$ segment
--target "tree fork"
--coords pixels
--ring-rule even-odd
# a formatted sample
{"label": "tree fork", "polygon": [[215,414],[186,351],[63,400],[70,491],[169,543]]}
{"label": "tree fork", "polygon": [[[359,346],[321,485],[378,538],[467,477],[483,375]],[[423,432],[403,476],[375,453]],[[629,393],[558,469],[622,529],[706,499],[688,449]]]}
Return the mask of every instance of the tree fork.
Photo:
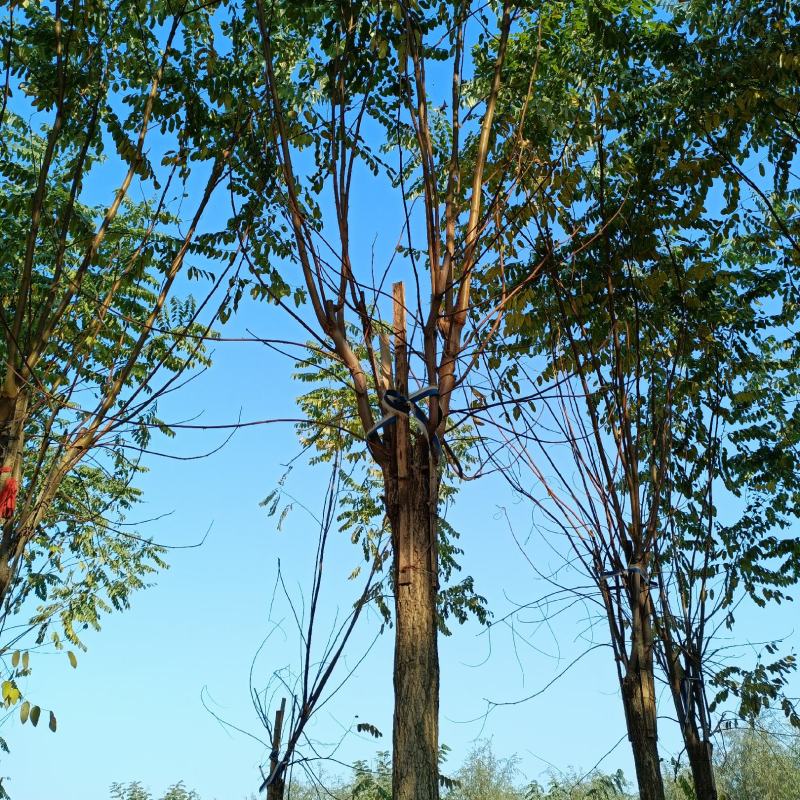
{"label": "tree fork", "polygon": [[661,629],[660,638],[667,655],[665,665],[677,718],[681,730],[694,785],[696,800],[718,800],[718,795],[713,763],[713,745],[710,739],[706,713],[697,714],[697,710],[705,708],[705,694],[701,683],[691,679],[681,662],[681,649],[676,646],[668,626],[664,625]]}

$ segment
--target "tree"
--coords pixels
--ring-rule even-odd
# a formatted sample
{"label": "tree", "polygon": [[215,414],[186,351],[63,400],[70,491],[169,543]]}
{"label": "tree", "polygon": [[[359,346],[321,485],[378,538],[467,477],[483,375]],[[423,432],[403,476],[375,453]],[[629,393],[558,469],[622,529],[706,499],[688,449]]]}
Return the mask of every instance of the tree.
{"label": "tree", "polygon": [[718,771],[718,778],[721,794],[727,800],[744,800],[755,797],[768,798],[772,800],[788,800],[800,793],[800,750],[796,733],[786,736],[784,731],[750,728],[733,734],[728,750],[721,756]]}
{"label": "tree", "polygon": [[387,752],[381,752],[377,756],[372,767],[365,761],[357,761],[354,766],[354,779],[350,791],[352,799],[367,800],[392,800],[392,772],[391,761]]}
{"label": "tree", "polygon": [[[788,800],[797,796],[800,789],[800,750],[796,731],[791,731],[768,720],[766,724],[729,729],[724,738],[724,746],[719,748],[715,761],[716,780],[721,796],[727,800],[749,800],[757,797],[772,800]],[[691,800],[695,797],[691,780],[691,772],[685,770],[667,778],[668,800]]]}
{"label": "tree", "polygon": [[[21,645],[15,640],[32,625],[40,642],[48,633],[58,648],[66,641],[81,647],[76,627],[97,626],[101,612],[126,606],[131,592],[144,585],[148,571],[162,565],[160,548],[118,525],[139,494],[132,486],[154,430],[171,433],[157,413],[158,399],[177,388],[193,368],[207,364],[204,345],[217,309],[175,294],[176,282],[188,261],[187,276],[211,279],[209,292],[221,285],[236,266],[233,232],[201,230],[201,219],[222,177],[230,151],[250,111],[230,106],[226,93],[236,59],[213,49],[212,5],[156,2],[113,4],[108,2],[7,3],[0,18],[0,74],[4,75],[0,111],[0,298],[0,495],[2,506],[0,549],[0,622],[9,633],[8,620],[37,597],[41,604],[32,621],[16,625],[6,649]],[[11,672],[4,698],[7,705],[22,701]],[[178,213],[168,210],[190,190],[194,196]],[[214,260],[221,269],[215,278],[206,269]]]}
{"label": "tree", "polygon": [[627,791],[627,782],[621,770],[613,774],[594,773],[582,777],[571,774],[551,777],[546,789],[535,782],[530,786],[525,800],[633,800],[631,795]]}
{"label": "tree", "polygon": [[517,759],[513,757],[506,759],[497,758],[488,740],[475,746],[468,754],[464,762],[453,776],[453,785],[445,794],[446,800],[519,800],[523,796],[517,784],[518,774]]}
{"label": "tree", "polygon": [[[761,709],[778,699],[789,719],[800,723],[792,702],[781,693],[788,672],[796,667],[793,654],[751,667],[719,661],[712,639],[722,617],[730,629],[742,592],[759,605],[783,601],[798,578],[797,539],[785,533],[796,518],[796,470],[790,465],[798,428],[788,398],[793,395],[796,352],[792,342],[797,326],[793,277],[798,265],[797,224],[785,211],[797,194],[789,169],[798,141],[787,124],[799,107],[795,67],[783,63],[782,53],[800,34],[797,16],[770,3],[751,7],[713,3],[700,3],[677,14],[676,23],[689,31],[688,46],[672,63],[671,90],[685,117],[683,143],[693,138],[700,168],[707,177],[720,173],[726,203],[720,215],[726,235],[710,253],[727,265],[701,309],[727,351],[709,356],[709,373],[717,372],[716,388],[709,382],[699,405],[683,412],[683,466],[677,464],[664,510],[673,542],[662,555],[664,569],[680,586],[673,596],[660,593],[662,656],[699,797],[714,797],[712,741],[722,718],[719,707],[729,694],[739,698],[737,715],[752,722]],[[744,506],[738,520],[728,521],[716,510],[735,497]],[[755,156],[759,161],[757,181],[739,166]],[[708,90],[711,75],[731,76],[723,89]],[[718,690],[715,698],[709,697],[706,681]],[[776,653],[776,644],[766,644],[766,653]],[[753,307],[739,307],[743,298]]]}
{"label": "tree", "polygon": [[[716,727],[708,720],[702,676],[724,683],[726,673],[714,659],[715,622],[731,612],[742,583],[753,600],[782,599],[781,587],[797,580],[796,541],[775,534],[795,516],[795,474],[788,462],[777,469],[781,452],[794,447],[796,427],[785,399],[795,393],[792,340],[797,322],[790,270],[796,259],[792,226],[782,209],[793,195],[784,181],[796,142],[785,127],[769,127],[753,96],[708,89],[710,73],[720,74],[720,60],[737,76],[746,62],[748,92],[783,35],[771,35],[763,46],[752,30],[785,24],[772,6],[746,24],[741,11],[690,5],[664,17],[645,5],[580,8],[557,3],[536,36],[513,36],[507,61],[520,97],[531,84],[544,112],[531,115],[524,134],[539,163],[551,165],[548,176],[528,183],[516,214],[527,246],[505,250],[507,279],[519,285],[535,274],[542,276],[510,302],[502,336],[488,363],[501,374],[488,386],[493,404],[500,409],[513,459],[526,454],[537,491],[509,463],[501,465],[513,482],[563,534],[574,557],[598,587],[599,605],[609,627],[642,797],[662,797],[657,737],[656,658],[664,667],[701,798],[715,798],[711,743]],[[740,191],[753,185],[736,165],[764,146],[777,189],[772,201],[757,190],[748,204]],[[794,662],[791,655],[770,665],[776,681],[765,681],[763,665],[745,683],[761,698],[775,697]],[[728,492],[758,498],[737,525],[719,521],[714,499]],[[752,25],[746,47],[737,39],[719,60],[706,57],[735,28]],[[726,203],[711,210],[716,181]],[[553,438],[564,443],[565,468]],[[529,63],[538,65],[534,80],[528,74]]]}
{"label": "tree", "polygon": [[[310,387],[296,402],[306,420],[296,425],[301,448],[312,466],[327,465],[331,473],[321,513],[317,516],[287,490],[290,468],[262,503],[269,516],[278,516],[278,530],[296,506],[310,514],[320,529],[310,588],[305,597],[290,597],[279,568],[277,582],[294,618],[302,648],[300,663],[275,669],[264,690],[250,689],[259,719],[269,734],[270,759],[261,788],[277,798],[284,796],[287,775],[301,768],[313,783],[324,784],[323,778],[315,774],[315,765],[324,759],[324,748],[316,743],[308,756],[306,723],[352,675],[337,673],[338,665],[366,605],[374,604],[383,620],[380,634],[393,618],[387,599],[393,591],[392,580],[385,567],[389,560],[388,525],[381,498],[381,474],[359,445],[358,418],[344,365],[309,342],[307,357],[296,363],[295,379]],[[370,565],[365,586],[353,604],[352,613],[333,627],[323,647],[319,646],[320,612],[324,609],[322,568],[331,535],[336,533],[361,546],[365,564]],[[484,624],[488,617],[484,598],[475,592],[471,576],[455,582],[454,575],[460,571],[458,534],[441,514],[437,520],[439,585],[437,593],[437,623],[440,633],[449,636],[451,619],[464,623],[470,614]],[[464,426],[458,439],[451,436],[448,447],[462,465],[471,465],[469,427]],[[459,487],[443,473],[439,487],[441,503],[451,504]],[[354,726],[357,731],[380,738],[383,734],[373,725],[363,720]],[[364,565],[357,565],[349,577],[360,578]],[[273,716],[271,705],[280,697],[280,703]],[[266,639],[258,652],[268,648]],[[366,653],[357,657],[359,664]]]}
{"label": "tree", "polygon": [[[110,797],[114,800],[153,800],[153,794],[140,783],[138,781],[125,784],[115,783],[110,787]],[[166,791],[158,800],[200,800],[199,796],[195,791],[186,789],[183,782],[178,782],[166,790]]]}
{"label": "tree", "polygon": [[[395,638],[395,708],[393,738],[393,796],[399,800],[438,798],[437,520],[440,495],[439,471],[447,459],[446,435],[453,392],[464,382],[486,336],[493,332],[494,309],[480,329],[465,336],[473,282],[481,268],[483,239],[503,199],[493,192],[498,166],[489,162],[495,130],[495,107],[502,84],[506,45],[515,14],[505,2],[494,16],[467,3],[265,3],[258,0],[252,13],[245,5],[240,32],[262,74],[243,88],[258,105],[263,90],[269,108],[248,140],[253,150],[239,163],[238,192],[247,197],[241,209],[242,235],[251,257],[256,292],[290,311],[320,347],[345,365],[367,449],[380,468],[385,508],[392,534]],[[416,291],[407,296],[400,281],[393,285],[391,321],[394,349],[380,327],[385,283],[373,280],[351,240],[354,171],[384,175],[396,193],[402,256]],[[474,12],[492,35],[479,43],[474,59],[490,60],[490,81],[471,87],[480,112],[464,113],[465,25]],[[449,59],[452,84],[449,113],[439,109],[425,77],[430,64]],[[276,266],[285,259],[300,268],[296,298],[308,300],[310,321],[287,305],[289,269]],[[392,408],[392,419],[379,426],[374,409],[381,403]],[[426,393],[415,397],[409,378],[418,373]],[[388,168],[383,151],[398,153],[399,168]],[[421,196],[421,217],[411,210],[412,192]],[[409,416],[419,419],[421,433],[410,436]],[[328,191],[330,217],[317,198]],[[368,144],[366,128],[375,133],[376,146]],[[427,267],[429,283],[424,289],[422,272]]]}

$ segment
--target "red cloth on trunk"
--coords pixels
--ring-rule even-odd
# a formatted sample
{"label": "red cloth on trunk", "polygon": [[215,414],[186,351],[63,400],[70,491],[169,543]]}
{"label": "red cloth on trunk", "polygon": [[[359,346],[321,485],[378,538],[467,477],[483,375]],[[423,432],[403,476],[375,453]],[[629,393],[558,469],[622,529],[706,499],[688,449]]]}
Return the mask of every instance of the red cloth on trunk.
{"label": "red cloth on trunk", "polygon": [[[0,518],[8,519],[13,516],[15,508],[17,495],[19,486],[17,481],[12,477],[8,477],[0,490]],[[0,475],[11,472],[11,467],[0,468]]]}

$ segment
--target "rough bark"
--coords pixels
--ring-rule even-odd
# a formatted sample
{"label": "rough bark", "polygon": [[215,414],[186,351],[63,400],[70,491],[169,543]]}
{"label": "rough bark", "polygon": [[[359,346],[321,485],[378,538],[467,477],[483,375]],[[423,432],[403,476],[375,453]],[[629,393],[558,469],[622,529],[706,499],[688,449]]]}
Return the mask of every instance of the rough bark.
{"label": "rough bark", "polygon": [[[700,675],[701,654],[677,643],[669,626],[663,626],[660,637],[665,654],[664,665],[669,679],[669,683],[678,722],[681,729],[684,743],[692,774],[696,800],[718,800],[713,763],[713,746],[710,740],[710,729],[704,685],[702,681],[697,679]],[[666,601],[662,599],[662,604],[667,608]]]}
{"label": "rough bark", "polygon": [[657,721],[654,676],[651,663],[649,670],[645,664],[638,669],[629,671],[622,681],[622,696],[626,714],[627,727],[633,753],[638,786],[641,800],[664,800],[664,789],[657,743]]}
{"label": "rough bark", "polygon": [[696,800],[717,800],[718,796],[713,767],[713,747],[711,742],[702,740],[691,731],[684,735],[686,748],[694,783]]}
{"label": "rough bark", "polygon": [[285,792],[285,784],[282,777],[277,777],[270,785],[267,790],[267,800],[283,800]]}
{"label": "rough bark", "polygon": [[285,792],[285,784],[282,777],[278,777],[267,787],[267,800],[283,800]]}
{"label": "rough bark", "polygon": [[[411,450],[407,472],[387,481],[387,499],[394,546],[395,618],[393,757],[393,800],[439,800],[438,761],[439,662],[438,657],[436,538],[435,528],[437,487],[435,475],[431,476],[427,443],[421,438]],[[398,421],[397,437],[403,436],[405,425]],[[398,557],[401,551],[408,554],[408,563]]]}

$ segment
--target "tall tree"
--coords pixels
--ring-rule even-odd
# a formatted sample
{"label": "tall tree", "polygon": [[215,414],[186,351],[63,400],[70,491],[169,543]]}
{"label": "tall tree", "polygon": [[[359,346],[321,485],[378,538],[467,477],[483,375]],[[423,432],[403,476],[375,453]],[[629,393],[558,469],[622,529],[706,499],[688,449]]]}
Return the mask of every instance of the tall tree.
{"label": "tall tree", "polygon": [[[262,692],[251,689],[259,718],[269,734],[272,748],[262,787],[277,798],[284,796],[285,776],[301,767],[311,779],[315,764],[325,757],[317,744],[310,759],[305,745],[307,721],[329,700],[326,684],[339,688],[350,676],[339,663],[365,605],[374,603],[386,626],[393,622],[389,598],[395,593],[391,570],[384,570],[390,560],[389,529],[382,497],[382,474],[362,446],[361,428],[345,364],[312,343],[307,343],[305,357],[296,364],[295,379],[311,387],[296,402],[305,419],[296,425],[302,453],[308,453],[310,466],[328,465],[332,472],[320,518],[314,517],[320,527],[317,558],[307,600],[296,601],[289,597],[279,571],[278,581],[295,619],[306,630],[298,629],[303,645],[300,665],[285,665],[274,674]],[[336,633],[327,634],[324,650],[317,646],[321,612],[326,606],[321,597],[326,546],[334,532],[347,537],[350,542],[361,545],[364,561],[371,565],[365,588],[354,604],[352,614],[336,626]],[[441,512],[437,519],[437,623],[440,634],[450,635],[452,620],[463,623],[472,615],[484,624],[488,618],[485,598],[475,592],[472,576],[455,580],[460,571],[458,535]],[[287,491],[288,470],[263,502],[270,516],[278,515],[278,528],[300,502]],[[472,466],[470,447],[473,434],[465,424],[457,436],[448,437],[450,453],[464,466]],[[443,473],[439,485],[439,500],[443,507],[454,503],[459,483],[457,477]],[[355,729],[379,737],[383,735],[376,727],[362,720]],[[351,571],[351,580],[361,575],[363,564]],[[338,578],[326,568],[327,581],[335,582]],[[359,358],[365,358],[364,348],[355,348]]]}
{"label": "tall tree", "polygon": [[[723,348],[717,355],[708,351],[709,380],[692,408],[682,410],[681,464],[676,458],[662,512],[671,540],[663,552],[664,571],[678,584],[675,593],[659,592],[662,656],[699,798],[716,797],[712,743],[720,722],[721,702],[730,694],[739,697],[738,716],[751,721],[772,701],[779,701],[791,722],[800,723],[795,707],[783,692],[787,673],[796,667],[792,654],[750,668],[740,664],[720,665],[713,641],[721,622],[732,629],[739,598],[744,593],[759,605],[785,600],[798,579],[798,540],[787,532],[797,516],[796,419],[791,399],[796,393],[796,294],[793,283],[800,257],[798,220],[791,210],[799,186],[791,168],[798,146],[798,67],[789,56],[797,47],[800,25],[796,11],[781,3],[748,4],[696,3],[676,11],[675,26],[686,33],[686,44],[669,63],[675,110],[681,109],[683,150],[691,143],[705,182],[719,174],[725,203],[718,218],[726,236],[710,240],[715,247],[709,254],[722,264],[718,278],[708,278],[708,298],[699,310]],[[717,510],[736,498],[743,509],[735,520]],[[757,162],[758,176],[742,165]],[[708,80],[713,76],[727,76],[722,82]]]}
{"label": "tall tree", "polygon": [[[263,73],[242,91],[254,91],[253,102],[266,95],[268,110],[249,139],[253,149],[242,167],[241,192],[256,191],[269,202],[259,207],[252,197],[244,204],[242,228],[262,294],[293,312],[321,350],[331,353],[346,367],[366,448],[380,468],[385,511],[391,529],[393,552],[395,655],[394,667],[393,796],[399,800],[438,798],[438,721],[437,566],[440,471],[448,457],[446,437],[454,391],[462,385],[497,316],[493,308],[477,331],[465,334],[474,284],[482,269],[483,241],[505,199],[495,191],[499,165],[489,163],[496,135],[495,108],[501,89],[508,36],[515,16],[510,3],[497,4],[497,10],[465,2],[318,2],[307,4],[256,1],[253,13],[244,5],[241,35],[253,44],[252,57]],[[369,254],[357,251],[353,222],[356,188],[365,194],[383,191],[396,210],[394,236],[402,255],[391,258],[381,281],[371,275]],[[298,290],[311,309],[310,320],[286,306],[289,270],[277,271],[279,258],[299,266]],[[488,60],[490,79],[471,85],[467,111],[464,73],[470,62],[469,24],[479,33],[472,61]],[[393,261],[399,261],[414,290],[406,293],[402,282],[394,283],[388,327],[394,339],[381,334],[380,315],[387,312],[386,281]],[[450,89],[444,97],[434,95],[429,75],[443,70],[446,61]],[[382,406],[391,418],[382,423],[374,409]],[[424,393],[417,396],[412,376],[418,375]],[[386,164],[389,153],[398,158],[397,169]],[[369,171],[382,177],[369,183]]]}
{"label": "tall tree", "polygon": [[[180,273],[189,260],[189,277],[217,260],[220,268],[211,290],[235,267],[235,234],[201,229],[201,220],[224,173],[230,152],[250,111],[232,107],[229,88],[236,55],[216,52],[211,21],[215,4],[148,2],[55,2],[7,3],[0,14],[0,265],[0,621],[4,626],[11,614],[31,608],[27,599],[36,595],[42,603],[33,621],[41,639],[52,621],[59,620],[62,629],[49,631],[60,646],[63,637],[77,644],[76,624],[95,625],[101,611],[126,605],[129,592],[141,586],[146,572],[161,563],[158,547],[118,529],[117,521],[138,495],[132,485],[154,430],[170,431],[156,414],[158,398],[178,387],[187,370],[206,363],[204,344],[216,308],[174,296]],[[176,202],[191,190],[193,197],[176,212]]]}
{"label": "tall tree", "polygon": [[[702,688],[702,672],[724,682],[725,674],[712,665],[713,617],[730,609],[741,580],[757,602],[782,596],[775,587],[797,580],[796,542],[774,535],[794,514],[795,473],[790,464],[774,469],[786,444],[793,448],[796,427],[785,399],[795,393],[792,338],[797,325],[790,274],[796,258],[792,225],[784,210],[794,194],[785,181],[796,143],[790,131],[795,104],[790,76],[781,77],[786,93],[773,95],[773,57],[792,35],[776,6],[765,4],[756,20],[736,9],[690,4],[671,15],[657,14],[646,4],[556,4],[536,37],[513,37],[508,64],[520,96],[532,81],[543,112],[531,115],[525,138],[549,172],[539,183],[528,183],[517,216],[530,230],[514,264],[506,251],[508,280],[519,283],[534,272],[543,275],[535,287],[519,294],[505,318],[506,335],[489,366],[505,371],[492,399],[503,410],[514,458],[525,451],[541,493],[530,488],[530,478],[511,478],[563,532],[575,556],[595,582],[611,636],[642,797],[663,797],[657,743],[656,656],[665,666],[700,798],[715,798],[708,703],[690,700]],[[760,497],[737,526],[718,521],[716,496],[747,491]],[[761,149],[776,182],[771,200],[738,165]],[[746,95],[710,81],[710,71],[720,74],[720,59],[737,76],[746,65]],[[792,659],[776,661],[777,682],[760,681],[762,698],[778,690]],[[764,123],[768,112],[782,111],[778,128]],[[553,428],[571,467],[555,455]],[[762,46],[754,32],[781,29]],[[740,27],[749,33],[748,47],[731,34]],[[759,86],[763,79],[770,101],[759,104]],[[724,41],[721,59],[707,56]],[[532,356],[521,365],[514,352]],[[715,575],[723,585],[709,588]]]}

